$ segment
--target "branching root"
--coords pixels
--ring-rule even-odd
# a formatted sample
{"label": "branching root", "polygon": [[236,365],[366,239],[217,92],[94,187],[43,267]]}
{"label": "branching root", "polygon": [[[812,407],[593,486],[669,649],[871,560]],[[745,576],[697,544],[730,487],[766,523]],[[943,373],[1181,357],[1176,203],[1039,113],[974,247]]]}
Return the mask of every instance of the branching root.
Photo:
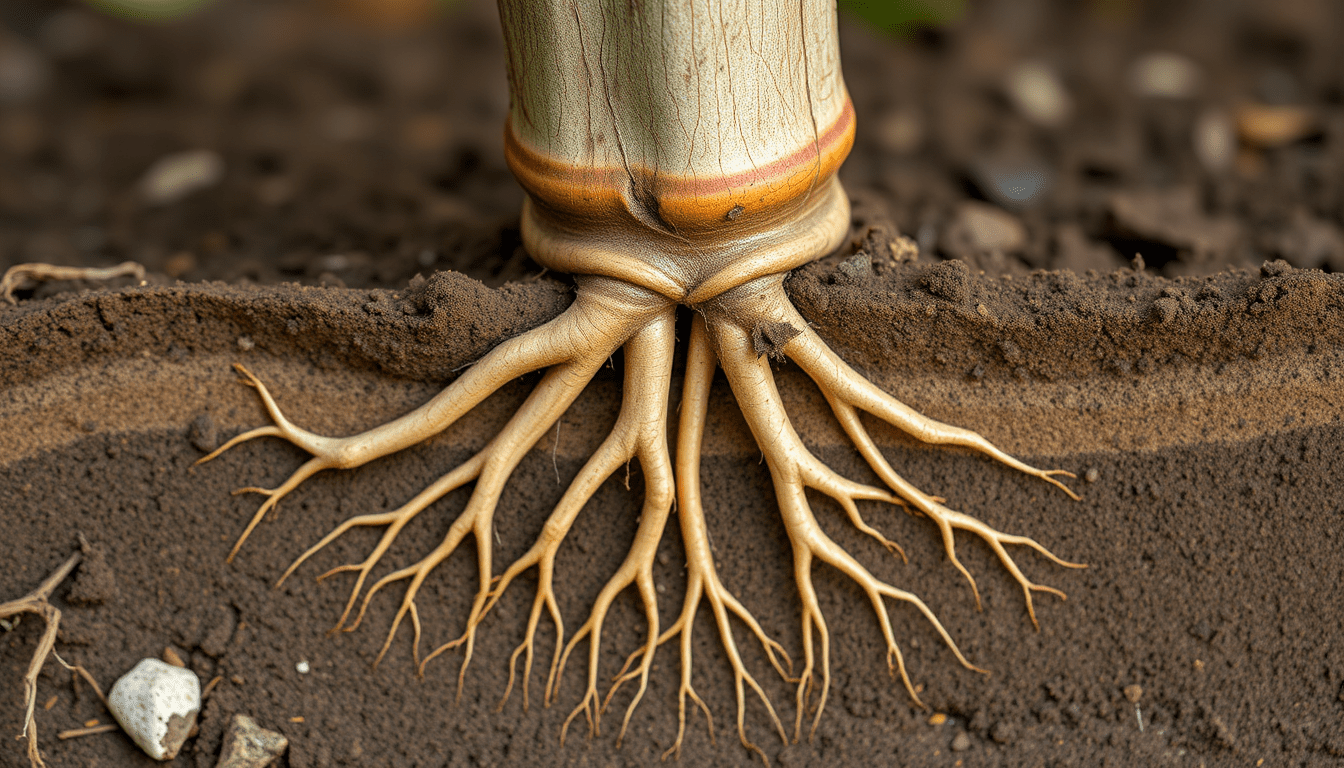
{"label": "branching root", "polygon": [[[561,726],[561,742],[581,714],[591,736],[600,733],[600,719],[622,689],[633,688],[616,742],[621,741],[647,688],[657,648],[679,638],[678,736],[663,757],[679,755],[685,738],[687,699],[705,714],[710,738],[715,739],[711,712],[693,685],[692,636],[700,606],[709,608],[734,678],[738,740],[764,761],[767,755],[747,736],[747,689],[761,702],[782,742],[790,738],[766,691],[744,662],[733,632],[733,618],[743,623],[781,679],[796,686],[793,740],[801,739],[805,714],[812,713],[808,738],[816,732],[830,691],[830,634],[813,582],[813,565],[824,562],[852,580],[869,599],[887,647],[886,662],[916,705],[923,707],[895,637],[887,600],[910,605],[922,615],[965,669],[988,674],[968,661],[931,609],[920,598],[876,577],[821,529],[806,496],[809,488],[836,501],[854,528],[905,561],[904,550],[863,519],[859,501],[889,502],[935,522],[948,558],[970,584],[978,609],[981,603],[977,583],[956,555],[954,532],[969,531],[987,544],[1023,590],[1028,614],[1038,628],[1032,593],[1065,594],[1027,579],[1005,547],[1027,546],[1060,566],[1079,569],[1028,537],[1003,533],[917,489],[898,475],[876,445],[858,415],[861,410],[927,443],[965,447],[1079,497],[1059,480],[1070,472],[1036,469],[1006,454],[977,433],[926,418],[864,379],[828,348],[787,301],[780,274],[753,280],[695,305],[679,417],[675,473],[668,445],[668,405],[675,338],[673,301],[607,278],[581,277],[575,304],[550,323],[499,345],[432,400],[399,419],[348,438],[321,437],[291,424],[257,376],[236,365],[246,384],[256,389],[273,423],[238,435],[201,462],[257,437],[281,437],[313,456],[273,489],[244,488],[266,496],[228,556],[231,560],[259,522],[281,499],[322,469],[355,467],[415,444],[443,429],[509,380],[534,370],[549,369],[522,406],[487,446],[394,511],[351,516],[299,556],[280,577],[277,587],[319,552],[354,528],[383,526],[382,538],[363,560],[330,568],[318,580],[347,572],[356,574],[349,598],[332,632],[357,629],[376,593],[396,582],[407,581],[405,592],[374,664],[384,658],[403,620],[411,621],[417,673],[444,652],[462,647],[459,697],[479,626],[519,577],[535,567],[537,580],[524,637],[509,659],[509,679],[499,705],[502,710],[514,689],[521,659],[523,709],[530,705],[530,681],[542,615],[554,624],[555,642],[542,702],[549,706],[558,698],[565,667],[581,642],[588,642],[585,692]],[[720,364],[771,473],[778,508],[792,547],[794,580],[801,602],[801,670],[795,677],[793,660],[721,581],[713,555],[700,485],[701,448],[713,375]],[[622,409],[612,430],[570,484],[526,553],[493,577],[494,514],[504,485],[522,458],[563,414],[604,361],[622,344],[626,352]],[[602,588],[581,627],[567,639],[555,586],[557,554],[581,511],[612,474],[636,459],[645,477],[644,501],[636,533],[623,562]],[[770,351],[790,358],[816,382],[849,437],[886,489],[844,479],[809,452],[794,428],[754,335],[763,326],[779,331]],[[421,620],[415,599],[426,578],[470,536],[475,540],[479,584],[461,635],[420,658]],[[365,591],[365,583],[407,525],[442,496],[474,482],[468,502],[438,546],[413,564],[385,573]],[[618,595],[634,587],[647,624],[644,639],[600,695],[598,686],[603,625]],[[682,609],[673,625],[661,632],[653,565],[675,501],[687,562],[687,588]],[[31,732],[32,691],[26,732]]]}

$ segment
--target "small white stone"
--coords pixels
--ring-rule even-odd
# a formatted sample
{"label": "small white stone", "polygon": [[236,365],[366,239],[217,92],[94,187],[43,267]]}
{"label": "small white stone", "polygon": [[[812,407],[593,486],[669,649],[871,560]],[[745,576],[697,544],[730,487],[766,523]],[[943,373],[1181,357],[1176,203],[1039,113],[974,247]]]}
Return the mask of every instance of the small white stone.
{"label": "small white stone", "polygon": [[1197,119],[1193,128],[1192,141],[1196,155],[1207,170],[1214,173],[1220,173],[1230,168],[1235,158],[1236,146],[1236,130],[1230,117],[1220,109],[1213,108],[1205,111]]}
{"label": "small white stone", "polygon": [[168,155],[161,158],[148,169],[141,181],[141,189],[146,199],[152,204],[162,205],[174,202],[195,191],[213,186],[220,181],[224,172],[223,160],[217,153],[207,150],[193,150]]}
{"label": "small white stone", "polygon": [[188,669],[175,667],[154,658],[145,658],[114,684],[108,696],[109,708],[124,731],[152,758],[163,761],[173,759],[192,730],[201,706],[200,683],[196,675]]}
{"label": "small white stone", "polygon": [[296,671],[300,674],[308,674],[310,670],[310,666],[309,662],[305,660],[300,660],[296,665]]}
{"label": "small white stone", "polygon": [[1199,67],[1188,59],[1175,53],[1158,51],[1148,53],[1135,60],[1129,71],[1130,88],[1139,96],[1179,99],[1191,98],[1198,92],[1202,77]]}
{"label": "small white stone", "polygon": [[979,252],[1001,251],[1006,253],[1019,251],[1026,246],[1028,234],[1024,226],[1018,218],[998,207],[975,201],[965,201],[958,207],[954,224],[968,243]]}
{"label": "small white stone", "polygon": [[1071,117],[1073,109],[1071,96],[1054,68],[1042,62],[1030,61],[1018,65],[1009,72],[1005,85],[1007,93],[1019,112],[1035,123],[1050,128],[1059,127]]}

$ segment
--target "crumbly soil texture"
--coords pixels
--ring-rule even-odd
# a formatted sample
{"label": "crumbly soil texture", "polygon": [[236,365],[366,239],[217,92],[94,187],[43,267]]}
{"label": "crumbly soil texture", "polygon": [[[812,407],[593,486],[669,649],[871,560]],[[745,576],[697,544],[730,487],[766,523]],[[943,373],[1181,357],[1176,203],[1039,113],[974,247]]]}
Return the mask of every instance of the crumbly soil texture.
{"label": "crumbly soil texture", "polygon": [[[907,551],[908,565],[850,529],[839,507],[813,497],[822,526],[880,577],[924,598],[983,676],[960,667],[925,620],[907,606],[889,606],[924,711],[886,673],[882,636],[863,593],[834,571],[818,570],[819,599],[833,633],[831,696],[813,738],[782,745],[758,702],[747,703],[748,732],[775,765],[1042,766],[1323,766],[1344,764],[1344,517],[1344,153],[1344,53],[1329,31],[1344,28],[1337,3],[1298,0],[1268,4],[979,2],[956,23],[894,39],[847,20],[841,44],[861,128],[843,178],[854,201],[854,235],[841,252],[795,272],[785,285],[799,310],[852,365],[923,414],[976,430],[1033,465],[1075,471],[1082,502],[970,453],[925,447],[870,422],[876,441],[903,477],[1001,530],[1028,535],[1086,570],[1064,570],[1026,550],[1015,554],[1029,577],[1067,592],[1067,602],[1039,594],[1035,632],[1017,586],[983,543],[963,537],[957,551],[981,587],[982,612],[927,521],[869,502],[863,515]],[[330,636],[354,579],[314,577],[367,554],[379,531],[354,530],[273,589],[285,566],[343,519],[395,508],[478,449],[512,414],[538,377],[513,382],[439,437],[353,471],[321,473],[283,501],[230,564],[224,558],[258,502],[233,488],[280,483],[306,457],[281,440],[256,440],[198,467],[198,458],[266,415],[229,366],[241,362],[263,379],[295,423],[325,434],[355,434],[419,405],[495,344],[556,316],[571,300],[571,285],[531,264],[518,243],[519,191],[502,162],[500,130],[507,104],[497,23],[489,3],[448,6],[408,25],[340,3],[220,2],[182,20],[141,24],[74,3],[16,0],[0,11],[0,264],[145,265],[145,281],[25,283],[0,316],[0,601],[24,595],[79,548],[83,563],[52,599],[62,613],[56,652],[107,686],[142,658],[172,650],[212,688],[193,736],[172,765],[213,767],[235,712],[289,737],[282,766],[646,765],[676,738],[677,649],[663,647],[622,746],[614,744],[624,693],[590,740],[579,722],[561,746],[560,725],[580,696],[584,669],[572,661],[555,706],[539,702],[553,637],[543,624],[529,711],[516,691],[501,708],[511,652],[522,636],[533,583],[525,576],[487,618],[458,698],[458,656],[446,654],[417,676],[406,626],[377,669],[370,668],[401,596],[397,585],[374,598],[359,629]],[[724,380],[715,381],[701,481],[720,576],[795,660],[801,652],[791,559],[766,470]],[[518,557],[618,413],[620,355],[513,473],[496,514],[496,563]],[[643,480],[637,466],[606,483],[580,517],[557,558],[557,597],[571,633],[624,555],[636,526]],[[36,734],[48,766],[151,765],[121,732],[59,740],[56,733],[111,718],[87,686],[50,659],[38,680]],[[688,712],[685,765],[758,763],[734,738],[732,676],[710,620],[694,635],[696,686],[714,717],[715,744],[700,713]],[[806,377],[786,364],[776,374],[800,435],[821,458],[850,478],[875,482]],[[0,632],[0,765],[24,766],[22,677],[43,627],[31,616]],[[477,585],[471,547],[435,570],[418,597],[427,648],[457,636]],[[429,508],[399,538],[374,576],[416,560],[439,541],[467,498],[462,490]],[[643,641],[638,602],[624,596],[605,623],[603,678]],[[685,592],[681,545],[672,525],[654,567],[665,627]],[[195,190],[152,183],[154,163],[199,149]],[[793,720],[793,690],[750,648],[744,658],[786,720]]]}

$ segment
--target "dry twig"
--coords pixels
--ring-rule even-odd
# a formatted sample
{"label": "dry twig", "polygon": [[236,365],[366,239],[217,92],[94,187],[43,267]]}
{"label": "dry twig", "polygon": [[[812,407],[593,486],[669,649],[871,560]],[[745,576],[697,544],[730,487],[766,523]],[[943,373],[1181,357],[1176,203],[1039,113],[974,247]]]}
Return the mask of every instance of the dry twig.
{"label": "dry twig", "polygon": [[31,765],[40,768],[45,765],[40,756],[36,736],[35,711],[37,692],[37,677],[48,655],[54,649],[61,613],[47,601],[51,593],[73,570],[81,559],[81,554],[76,552],[46,578],[38,588],[21,598],[0,604],[0,618],[6,618],[24,613],[31,613],[43,617],[46,627],[35,650],[24,678],[25,700],[26,711],[24,725],[20,738],[26,738],[28,743],[27,754]]}
{"label": "dry twig", "polygon": [[141,281],[145,275],[144,266],[132,261],[127,261],[112,267],[102,268],[88,268],[59,266],[42,263],[28,263],[16,265],[8,269],[0,279],[0,297],[12,304],[16,303],[12,294],[14,290],[44,280],[103,280],[127,275]]}

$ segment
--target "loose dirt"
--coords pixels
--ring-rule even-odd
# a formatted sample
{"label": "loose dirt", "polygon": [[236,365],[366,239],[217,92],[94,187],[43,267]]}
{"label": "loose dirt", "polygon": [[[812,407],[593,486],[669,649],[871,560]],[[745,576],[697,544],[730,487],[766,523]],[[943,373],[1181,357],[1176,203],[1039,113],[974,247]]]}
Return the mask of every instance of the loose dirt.
{"label": "loose dirt", "polygon": [[[814,739],[783,746],[757,703],[748,703],[749,733],[780,765],[1329,765],[1344,761],[1344,616],[1337,594],[1344,556],[1339,497],[1344,484],[1344,279],[1329,272],[1344,213],[1339,50],[1320,41],[1317,4],[1299,2],[1267,23],[1253,12],[1230,21],[1175,3],[1122,19],[1049,10],[1031,24],[984,5],[954,28],[897,43],[848,26],[846,72],[864,127],[845,179],[855,199],[853,240],[842,252],[796,272],[786,286],[799,309],[846,359],[909,405],[946,422],[971,427],[1032,464],[1075,471],[1081,502],[969,453],[928,448],[870,422],[884,453],[912,483],[1002,530],[1030,535],[1087,570],[1064,570],[1027,551],[1014,553],[1030,578],[1066,591],[1068,601],[1038,595],[1034,632],[1016,585],[984,545],[965,537],[957,552],[981,586],[982,613],[927,522],[872,503],[864,516],[907,550],[908,566],[850,528],[834,504],[812,497],[826,531],[880,576],[923,597],[985,677],[962,669],[913,609],[892,607],[898,637],[927,713],[884,673],[884,647],[865,597],[835,572],[817,574],[832,637],[832,693]],[[613,741],[627,698],[617,696],[599,738],[557,740],[585,670],[570,668],[557,706],[539,706],[542,670],[534,670],[530,712],[517,694],[497,710],[535,582],[520,580],[485,624],[459,701],[452,653],[416,675],[406,626],[377,670],[369,669],[401,596],[396,586],[375,598],[357,632],[329,636],[353,579],[314,577],[367,554],[379,533],[355,530],[272,590],[291,560],[350,515],[393,509],[483,445],[525,397],[536,376],[514,382],[437,438],[353,471],[319,475],[284,501],[229,565],[223,559],[258,502],[231,489],[280,483],[305,457],[280,440],[255,441],[199,467],[197,458],[266,415],[229,366],[247,364],[297,423],[326,434],[352,434],[418,406],[493,345],[557,315],[570,301],[564,277],[543,274],[518,249],[516,190],[498,153],[503,81],[490,7],[471,6],[415,30],[368,31],[305,5],[218,6],[177,25],[143,27],[98,16],[81,6],[16,6],[8,34],[48,69],[44,89],[2,115],[0,260],[103,265],[134,257],[150,268],[146,286],[44,283],[0,311],[0,600],[23,595],[78,549],[85,561],[52,601],[63,613],[56,651],[108,685],[141,658],[172,648],[214,689],[178,765],[213,766],[231,715],[243,712],[291,739],[286,766],[651,764],[675,739],[677,654],[665,647],[621,749]],[[716,380],[702,478],[720,575],[795,659],[801,654],[790,558],[765,469],[725,382]],[[499,505],[496,560],[518,557],[618,412],[619,355],[517,470]],[[605,485],[571,532],[556,567],[567,629],[575,629],[632,538],[643,484],[638,465]],[[1270,149],[1243,141],[1227,169],[1210,170],[1187,139],[1205,110],[1275,95],[1277,65],[1313,113],[1312,132]],[[53,661],[39,678],[38,733],[50,766],[150,765],[120,733],[58,741],[54,734],[109,715]],[[715,633],[704,615],[696,637],[696,686],[715,716],[715,745],[698,714],[689,717],[684,764],[751,764],[733,736],[733,686]],[[1076,86],[1076,131],[1054,133],[1023,118],[994,78],[1035,50]],[[780,389],[806,443],[845,476],[875,482],[801,372],[781,366]],[[149,163],[171,150],[217,150],[227,170],[219,184],[168,206],[147,206],[134,185]],[[427,648],[457,636],[476,584],[470,547],[434,572],[418,598]],[[1126,61],[1167,45],[1204,65],[1203,95],[1183,101],[1142,99],[1128,92]],[[30,620],[0,635],[0,732],[19,733],[22,673],[42,628]],[[1051,169],[1047,197],[1021,208],[994,191],[992,162],[1026,153]],[[460,491],[423,513],[390,551],[379,574],[417,558],[439,541],[467,497]],[[614,674],[644,631],[635,600],[621,599],[607,622],[603,675]],[[667,535],[655,570],[665,622],[680,607],[683,585],[679,537]],[[746,658],[787,720],[793,692],[753,649]],[[1195,208],[1151,206],[1143,197],[1184,184],[1199,192]],[[22,741],[3,740],[0,765],[26,765]],[[912,108],[927,152],[905,148]]]}

